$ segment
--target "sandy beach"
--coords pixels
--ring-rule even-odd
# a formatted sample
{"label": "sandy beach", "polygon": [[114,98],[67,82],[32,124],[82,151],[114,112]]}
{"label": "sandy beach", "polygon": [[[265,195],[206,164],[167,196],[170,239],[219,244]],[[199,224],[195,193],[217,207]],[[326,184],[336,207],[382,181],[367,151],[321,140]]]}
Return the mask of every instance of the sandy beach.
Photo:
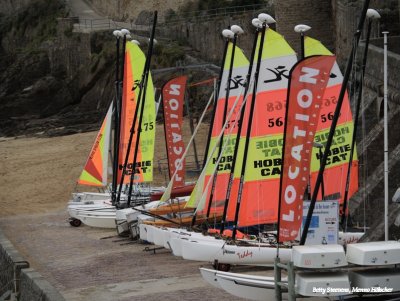
{"label": "sandy beach", "polygon": [[[65,209],[72,192],[98,190],[85,186],[77,186],[76,182],[81,172],[96,136],[98,132],[89,132],[72,135],[48,138],[29,138],[25,137],[7,138],[0,138],[0,181],[1,185],[0,194],[0,218],[13,215],[52,212],[50,211]],[[158,166],[160,161],[165,162],[166,155],[163,124],[157,124],[154,164],[154,178],[153,185],[167,185],[166,174],[159,171]],[[208,124],[201,125],[196,141],[198,149],[200,162],[202,162],[206,136],[208,129]],[[186,145],[190,138],[190,129],[187,119],[184,123],[184,140]],[[188,155],[193,156],[192,148]]]}

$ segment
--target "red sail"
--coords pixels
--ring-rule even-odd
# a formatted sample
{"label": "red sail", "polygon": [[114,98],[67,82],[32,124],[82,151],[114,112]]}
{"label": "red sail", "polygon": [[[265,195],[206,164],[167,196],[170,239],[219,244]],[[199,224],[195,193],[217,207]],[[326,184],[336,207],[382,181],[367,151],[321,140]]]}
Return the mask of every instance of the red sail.
{"label": "red sail", "polygon": [[335,56],[312,56],[304,59],[298,62],[291,70],[287,104],[286,123],[286,127],[283,158],[282,183],[280,198],[279,237],[279,242],[294,240],[297,236],[299,232],[302,220],[303,197],[309,179],[313,142],[318,123],[323,97],[329,78],[330,72],[335,61]]}
{"label": "red sail", "polygon": [[164,111],[164,123],[166,142],[168,161],[170,179],[174,174],[176,169],[179,168],[175,175],[174,183],[174,187],[184,186],[185,170],[185,164],[184,160],[181,165],[179,162],[185,150],[184,143],[182,137],[182,130],[183,112],[184,98],[187,76],[183,76],[172,79],[163,86],[162,94]]}

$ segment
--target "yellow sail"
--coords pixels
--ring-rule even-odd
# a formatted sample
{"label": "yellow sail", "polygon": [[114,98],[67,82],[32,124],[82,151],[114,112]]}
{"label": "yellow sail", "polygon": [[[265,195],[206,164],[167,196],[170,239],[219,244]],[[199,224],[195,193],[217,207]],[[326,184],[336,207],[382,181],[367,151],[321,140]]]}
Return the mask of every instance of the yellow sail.
{"label": "yellow sail", "polygon": [[[243,100],[243,94],[246,77],[249,66],[249,62],[242,50],[237,46],[233,47],[233,43],[229,42],[222,75],[214,120],[212,127],[211,138],[208,153],[209,157],[201,175],[198,180],[189,200],[185,207],[197,207],[198,212],[208,207],[209,200],[212,187],[210,183],[213,179],[215,170],[217,169],[216,182],[216,187],[213,192],[212,207],[212,211],[218,211],[222,212],[225,200],[230,171],[230,164],[234,150],[234,142],[237,134],[239,113]],[[228,84],[228,78],[233,55],[233,61],[231,79]],[[227,106],[226,115],[231,112],[230,116],[224,116],[224,111],[227,101]],[[226,92],[229,84],[229,98],[226,100]],[[217,158],[222,151],[221,158]],[[223,130],[223,142],[221,140]],[[218,149],[223,147],[221,152]],[[199,202],[202,204],[198,207]],[[226,123],[224,127],[224,120]]]}

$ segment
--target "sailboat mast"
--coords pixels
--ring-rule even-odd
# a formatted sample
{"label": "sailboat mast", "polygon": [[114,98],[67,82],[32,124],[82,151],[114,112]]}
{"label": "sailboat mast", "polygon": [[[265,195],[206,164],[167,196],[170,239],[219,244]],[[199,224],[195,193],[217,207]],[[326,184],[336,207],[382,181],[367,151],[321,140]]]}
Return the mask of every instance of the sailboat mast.
{"label": "sailboat mast", "polygon": [[268,26],[265,20],[262,25],[261,36],[260,44],[258,54],[257,61],[254,78],[254,82],[252,98],[250,106],[249,123],[247,129],[244,149],[243,160],[240,177],[239,188],[234,220],[233,230],[232,235],[232,239],[235,239],[237,230],[238,219],[239,215],[240,205],[242,197],[242,193],[244,182],[244,178],[247,160],[248,149],[249,147],[250,137],[252,126],[251,118],[254,112],[259,75],[262,54],[264,43],[265,34]]}
{"label": "sailboat mast", "polygon": [[385,241],[388,241],[388,193],[389,195],[388,186],[388,117],[387,119],[388,113],[387,97],[388,95],[387,78],[388,74],[387,63],[387,39],[388,31],[383,31],[384,39],[384,195],[385,201],[384,212],[385,234]]}
{"label": "sailboat mast", "polygon": [[354,120],[355,120],[352,138],[352,142],[350,151],[348,167],[347,171],[345,191],[344,195],[343,204],[343,210],[341,218],[341,223],[344,228],[346,225],[346,213],[347,209],[348,199],[350,180],[351,168],[355,147],[356,138],[358,127],[358,122],[360,109],[361,105],[362,95],[366,65],[367,60],[370,37],[371,30],[373,18],[374,19],[380,18],[379,14],[374,10],[368,8],[367,15],[368,21],[367,30],[367,34],[365,42],[365,46],[361,68],[361,72],[357,97],[356,107]]}
{"label": "sailboat mast", "polygon": [[[223,233],[225,226],[227,211],[232,187],[234,178],[234,174],[236,163],[239,146],[240,138],[245,114],[246,104],[242,109],[240,116],[240,121],[238,125],[238,130],[236,138],[233,156],[228,185],[225,200],[223,212],[220,229],[220,233]],[[243,102],[247,97],[247,95],[250,84],[250,79],[253,67],[253,62],[255,54],[256,48],[259,33],[259,29],[260,28],[256,27],[250,61],[248,72],[246,76],[246,83],[245,90],[243,94]],[[259,21],[258,19],[255,20]],[[249,121],[250,123],[250,118]]]}
{"label": "sailboat mast", "polygon": [[120,80],[119,76],[120,58],[120,39],[123,35],[121,31],[117,30],[112,33],[116,38],[116,50],[115,83],[115,92],[114,113],[114,139],[113,144],[114,142],[113,151],[114,155],[113,160],[112,186],[112,204],[115,205],[116,203],[117,176],[118,164],[119,140],[120,114],[119,110],[120,92]]}
{"label": "sailboat mast", "polygon": [[141,82],[141,90],[144,89],[143,94],[143,102],[140,108],[141,110],[138,123],[138,131],[136,139],[136,144],[133,162],[132,168],[132,172],[130,178],[130,182],[128,196],[127,206],[130,206],[134,177],[136,170],[137,157],[138,153],[140,138],[141,130],[142,132],[141,126],[143,117],[143,113],[146,101],[146,94],[148,77],[150,66],[154,42],[155,29],[157,21],[157,10],[154,13],[153,25],[151,34],[150,39],[148,51],[145,64],[144,73],[145,73],[144,78],[144,82]]}
{"label": "sailboat mast", "polygon": [[308,230],[310,225],[311,219],[315,205],[316,200],[322,180],[323,173],[325,168],[328,156],[333,139],[334,134],[339,117],[347,86],[352,67],[354,54],[356,52],[361,34],[370,0],[365,0],[363,8],[355,36],[355,43],[354,43],[349,57],[347,63],[342,85],[339,95],[333,118],[328,137],[325,147],[324,156],[323,154],[321,165],[318,174],[313,193],[302,234],[301,236],[300,245],[304,245],[307,237]]}
{"label": "sailboat mast", "polygon": [[[223,115],[222,125],[224,125],[226,120],[226,116],[228,108],[229,99],[232,73],[234,62],[235,53],[237,38],[238,34],[234,33],[232,45],[231,61],[230,62],[228,77],[227,81],[225,99]],[[209,199],[206,216],[206,219],[208,219],[210,212],[216,184],[218,172],[218,169],[216,169],[213,175],[213,179],[212,186],[210,194]],[[219,143],[218,153],[217,158],[221,157],[223,142],[224,144],[224,133],[223,133]]]}

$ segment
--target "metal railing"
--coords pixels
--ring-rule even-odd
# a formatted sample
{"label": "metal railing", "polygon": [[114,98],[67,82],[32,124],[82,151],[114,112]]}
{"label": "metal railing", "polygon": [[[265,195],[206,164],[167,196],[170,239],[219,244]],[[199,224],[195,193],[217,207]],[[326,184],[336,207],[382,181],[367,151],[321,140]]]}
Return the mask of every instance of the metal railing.
{"label": "metal railing", "polygon": [[122,22],[116,21],[109,19],[85,19],[74,17],[71,19],[76,20],[75,24],[75,28],[89,30],[93,31],[100,30],[109,30],[107,29],[113,30],[117,29],[126,28],[132,30],[149,30],[150,26],[151,25],[143,25],[135,24],[131,22]]}
{"label": "metal railing", "polygon": [[172,24],[177,23],[186,22],[191,19],[196,19],[207,20],[216,18],[221,17],[234,15],[241,14],[247,12],[254,12],[263,8],[268,4],[254,4],[252,5],[236,6],[213,9],[207,10],[193,11],[185,12],[185,17],[179,16],[173,16],[164,21],[165,24]]}
{"label": "metal railing", "polygon": [[115,23],[113,20],[107,19],[83,19],[77,18],[77,27],[80,29],[103,30],[101,29],[114,29],[115,27]]}
{"label": "metal railing", "polygon": [[[245,12],[256,11],[266,6],[266,4],[259,4],[255,5],[249,5],[239,6],[220,8],[208,10],[192,11],[185,13],[185,17],[177,16],[172,17],[160,24],[171,25],[186,22],[190,20],[196,19],[200,19],[203,21],[221,17],[234,15],[241,14]],[[93,31],[100,30],[105,30],[109,29],[112,30],[116,29],[125,28],[132,30],[149,30],[151,21],[148,25],[136,24],[132,22],[120,22],[105,18],[103,19],[84,19],[77,17],[71,17],[75,22],[75,28],[83,30],[89,30]]]}

